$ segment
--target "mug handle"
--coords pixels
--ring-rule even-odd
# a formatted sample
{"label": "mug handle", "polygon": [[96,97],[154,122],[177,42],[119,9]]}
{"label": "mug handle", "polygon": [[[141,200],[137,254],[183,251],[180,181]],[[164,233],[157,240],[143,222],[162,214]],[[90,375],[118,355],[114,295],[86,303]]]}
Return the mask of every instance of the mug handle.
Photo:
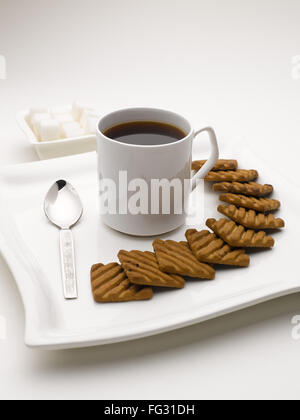
{"label": "mug handle", "polygon": [[196,173],[192,179],[192,190],[194,190],[197,184],[197,180],[199,179],[203,179],[214,166],[219,158],[219,149],[216,135],[214,129],[210,127],[207,127],[200,130],[196,131],[194,135],[194,139],[201,133],[206,131],[207,132],[208,132],[212,150],[211,149],[211,154],[209,158],[203,167]]}

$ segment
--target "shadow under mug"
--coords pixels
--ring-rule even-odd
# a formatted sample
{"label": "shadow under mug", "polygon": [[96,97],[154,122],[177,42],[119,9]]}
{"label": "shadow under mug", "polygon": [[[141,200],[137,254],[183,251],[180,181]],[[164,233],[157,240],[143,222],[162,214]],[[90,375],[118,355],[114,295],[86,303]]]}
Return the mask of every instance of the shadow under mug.
{"label": "shadow under mug", "polygon": [[[175,185],[174,180],[181,183],[181,190],[179,195],[183,203],[187,203],[191,192],[197,184],[197,180],[204,178],[209,171],[213,168],[219,157],[218,144],[214,130],[210,127],[194,130],[188,120],[176,113],[166,110],[151,108],[128,108],[111,113],[101,118],[97,128],[98,171],[100,183],[100,201],[101,215],[103,222],[111,228],[123,233],[136,236],[156,236],[170,232],[185,224],[186,214],[183,204],[182,211],[178,213],[178,206],[174,202],[175,196],[173,188],[166,189],[168,197],[163,197],[163,193],[153,195],[153,185],[163,181],[168,181],[170,185]],[[187,135],[182,139],[171,143],[152,145],[128,144],[108,137],[104,134],[107,130],[122,123],[132,122],[147,121],[169,124],[179,128]],[[205,165],[193,177],[191,169],[193,140],[202,132],[208,132],[211,145],[211,153]],[[134,212],[130,207],[130,202],[141,205],[140,201],[144,198],[147,203],[147,211],[136,211],[138,206],[134,205]],[[162,201],[167,199],[170,203],[169,210],[166,215]],[[147,188],[147,192],[141,192],[142,187]],[[184,187],[188,184],[188,188]]]}

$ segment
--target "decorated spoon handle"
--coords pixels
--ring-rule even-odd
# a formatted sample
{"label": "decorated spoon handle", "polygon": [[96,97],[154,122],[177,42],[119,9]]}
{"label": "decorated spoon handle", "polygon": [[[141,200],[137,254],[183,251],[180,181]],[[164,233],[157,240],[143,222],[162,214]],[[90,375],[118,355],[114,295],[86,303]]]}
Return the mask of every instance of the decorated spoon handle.
{"label": "decorated spoon handle", "polygon": [[74,245],[73,240],[73,236],[71,230],[66,229],[60,231],[60,246],[61,254],[62,272],[62,276],[64,292],[65,299],[78,299],[77,282],[76,277],[75,258]]}

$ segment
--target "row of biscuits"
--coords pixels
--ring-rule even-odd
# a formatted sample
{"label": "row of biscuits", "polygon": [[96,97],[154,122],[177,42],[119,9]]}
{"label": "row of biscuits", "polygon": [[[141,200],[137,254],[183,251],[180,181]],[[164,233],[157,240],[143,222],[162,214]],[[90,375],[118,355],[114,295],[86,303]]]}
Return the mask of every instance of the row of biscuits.
{"label": "row of biscuits", "polygon": [[[229,205],[218,205],[218,211],[231,220],[223,218],[217,221],[214,219],[207,219],[207,226],[214,231],[214,233],[224,240],[232,247],[239,247],[272,248],[274,245],[274,239],[266,234],[265,230],[282,228],[286,225],[283,220],[274,216],[271,212],[278,210],[281,205],[280,201],[267,197],[274,192],[273,186],[269,184],[262,185],[255,182],[258,177],[258,172],[254,170],[246,170],[238,169],[238,162],[234,160],[219,160],[214,169],[206,176],[205,180],[215,182],[212,189],[216,192],[221,192],[219,199]],[[194,170],[200,169],[206,161],[196,161],[192,163]]]}
{"label": "row of biscuits", "polygon": [[166,288],[181,289],[185,287],[186,281],[184,277],[212,280],[215,278],[215,271],[213,267],[208,264],[199,262],[194,255],[186,242],[182,242],[155,240],[153,244],[154,252],[147,251],[143,252],[137,250],[128,252],[123,250],[119,252],[118,257],[121,264],[115,263],[106,265],[100,264],[94,265],[91,270],[91,279],[94,298],[96,302],[121,302],[141,300],[147,300],[153,297],[153,287],[161,287]]}
{"label": "row of biscuits", "polygon": [[[180,289],[185,288],[186,278],[194,278],[202,280],[214,280],[216,272],[213,265],[224,265],[240,267],[249,267],[250,259],[246,252],[246,248],[270,248],[274,246],[274,239],[266,234],[263,229],[276,229],[284,227],[284,220],[276,219],[270,211],[280,208],[280,202],[266,197],[273,192],[273,187],[269,185],[261,185],[254,182],[258,177],[257,171],[250,171],[238,169],[238,162],[234,160],[219,160],[214,168],[207,176],[206,181],[219,182],[213,186],[214,191],[225,193],[220,196],[221,201],[228,202],[229,206],[222,205],[218,207],[218,211],[231,219],[207,220],[206,224],[214,233],[207,230],[198,231],[194,229],[187,230],[185,235],[188,242],[182,242],[155,240],[153,244],[154,252],[130,251],[120,251],[118,255],[120,263],[102,264],[97,264],[92,267],[91,272],[92,291],[96,302],[123,302],[145,300],[151,299],[154,294],[153,287]],[[193,163],[193,170],[198,170],[204,165],[206,161],[197,161]],[[259,209],[262,213],[255,213]]]}

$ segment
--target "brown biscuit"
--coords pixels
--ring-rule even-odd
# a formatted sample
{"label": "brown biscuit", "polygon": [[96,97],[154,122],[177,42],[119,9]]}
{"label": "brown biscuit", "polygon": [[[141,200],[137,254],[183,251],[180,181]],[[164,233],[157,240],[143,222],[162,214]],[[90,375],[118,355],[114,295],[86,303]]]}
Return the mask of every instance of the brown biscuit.
{"label": "brown biscuit", "polygon": [[248,267],[250,263],[250,257],[246,253],[244,249],[233,249],[221,239],[214,234],[206,230],[199,232],[194,229],[186,231],[186,236],[191,249],[198,260],[203,262],[233,266]]}
{"label": "brown biscuit", "polygon": [[279,229],[285,227],[285,222],[280,218],[275,218],[273,214],[258,213],[253,210],[248,210],[242,207],[237,207],[234,205],[225,206],[227,205],[219,205],[218,210],[220,213],[228,217],[234,221],[250,229],[260,230],[271,229]]}
{"label": "brown biscuit", "polygon": [[204,279],[215,279],[215,270],[209,265],[199,262],[190,249],[187,243],[181,243],[170,241],[155,240],[153,244],[159,266],[162,271],[169,273],[190,277]]}
{"label": "brown biscuit", "polygon": [[223,240],[233,247],[244,247],[267,248],[272,248],[274,245],[274,240],[271,236],[267,236],[264,231],[255,232],[254,230],[247,230],[242,226],[237,224],[233,221],[229,221],[223,218],[217,221],[214,219],[208,219],[206,223],[208,227],[214,231],[216,235],[220,236]]}
{"label": "brown biscuit", "polygon": [[120,251],[118,256],[123,268],[131,283],[136,284],[150,286],[156,286],[174,288],[185,288],[185,281],[182,277],[165,273],[160,270],[154,252],[149,252],[133,251],[129,252],[125,251]]}
{"label": "brown biscuit", "polygon": [[212,172],[214,171],[209,172],[205,178],[206,181],[219,182],[248,182],[256,180],[258,177],[258,172],[255,170],[245,170],[239,169],[235,171],[222,171]]}
{"label": "brown biscuit", "polygon": [[251,196],[260,197],[267,196],[273,192],[273,186],[268,184],[264,185],[259,184],[254,182],[245,183],[235,182],[229,183],[231,182],[222,182],[213,185],[213,190],[216,192],[230,193],[239,194],[243,194],[247,196]]}
{"label": "brown biscuit", "polygon": [[107,265],[99,264],[93,265],[91,269],[91,279],[93,295],[96,302],[102,303],[111,302],[124,302],[133,301],[148,300],[153,297],[153,291],[151,287],[143,287],[131,284],[121,266],[115,262]]}
{"label": "brown biscuit", "polygon": [[[218,171],[233,170],[237,170],[238,166],[238,162],[235,160],[231,160],[222,159],[218,160],[215,166],[212,170],[213,171]],[[197,171],[201,169],[207,161],[205,160],[197,160],[192,163],[192,170],[196,170]]]}
{"label": "brown biscuit", "polygon": [[219,195],[220,200],[229,204],[233,204],[237,206],[258,211],[263,213],[268,212],[279,209],[282,204],[277,200],[272,199],[268,198],[263,198],[247,197],[247,196],[228,193]]}

